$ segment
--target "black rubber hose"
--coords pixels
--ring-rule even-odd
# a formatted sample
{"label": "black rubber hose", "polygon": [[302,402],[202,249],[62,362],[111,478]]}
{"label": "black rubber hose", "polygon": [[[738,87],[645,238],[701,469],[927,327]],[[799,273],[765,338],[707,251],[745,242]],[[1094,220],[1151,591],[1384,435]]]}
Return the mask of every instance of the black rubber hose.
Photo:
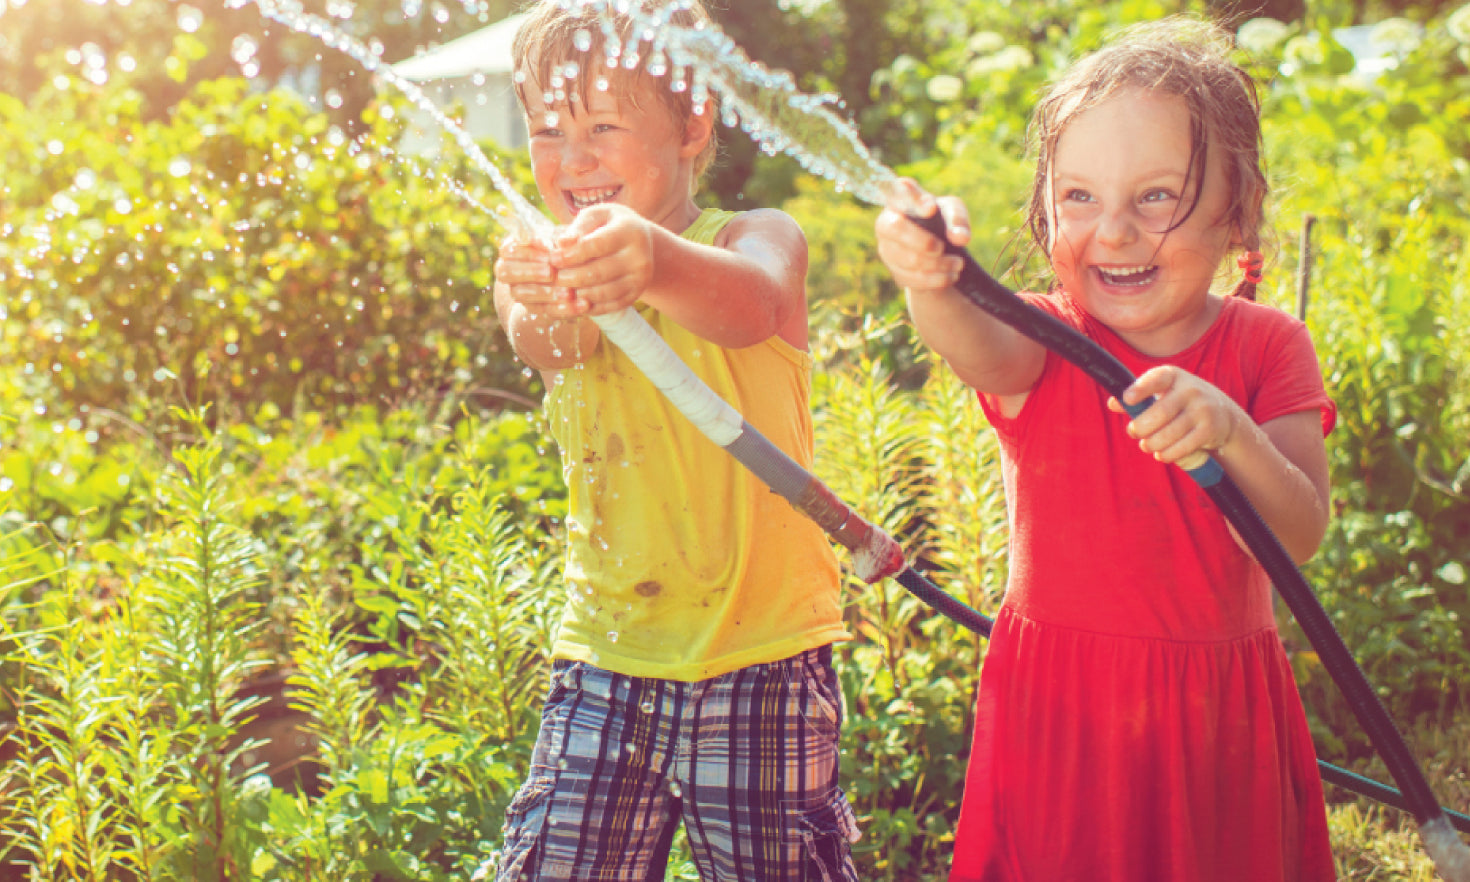
{"label": "black rubber hose", "polygon": [[[1212,458],[1203,466],[1188,470],[1220,508],[1272,580],[1401,789],[1408,809],[1421,825],[1444,814],[1397,727],[1293,561],[1244,496]],[[937,211],[929,218],[908,217],[944,242],[947,252],[960,256],[964,265],[955,288],[974,304],[1083,370],[1117,399],[1136,379],[1120,362],[1083,334],[1018,297],[979,267],[968,251],[947,241],[944,219]]]}
{"label": "black rubber hose", "polygon": [[962,626],[988,638],[991,633],[993,622],[987,617],[940,589],[915,570],[910,565],[894,577],[902,586],[928,605]]}

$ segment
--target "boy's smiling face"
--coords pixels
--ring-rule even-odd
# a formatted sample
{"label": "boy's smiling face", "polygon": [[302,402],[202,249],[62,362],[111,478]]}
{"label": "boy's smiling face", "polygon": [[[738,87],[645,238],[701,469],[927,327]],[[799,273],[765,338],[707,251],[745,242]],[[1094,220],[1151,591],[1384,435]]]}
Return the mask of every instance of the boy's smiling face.
{"label": "boy's smiling face", "polygon": [[540,88],[528,82],[522,92],[530,141],[530,152],[537,189],[558,223],[568,224],[580,210],[599,203],[612,202],[628,206],[650,220],[679,232],[699,213],[691,198],[695,159],[712,133],[710,114],[695,115],[682,125],[653,89],[667,87],[666,83],[641,77],[629,85],[631,92],[621,97],[613,90],[589,89],[590,94],[572,96],[572,101],[546,105]]}

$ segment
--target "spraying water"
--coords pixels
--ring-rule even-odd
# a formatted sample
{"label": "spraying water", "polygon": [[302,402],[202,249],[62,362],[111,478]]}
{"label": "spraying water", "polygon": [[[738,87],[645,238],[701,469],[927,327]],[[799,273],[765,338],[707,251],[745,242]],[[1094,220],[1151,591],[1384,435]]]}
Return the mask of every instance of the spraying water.
{"label": "spraying water", "polygon": [[546,238],[552,229],[552,223],[520,193],[498,167],[488,159],[466,130],[457,125],[412,82],[399,75],[364,44],[343,33],[328,20],[305,11],[299,0],[224,0],[227,8],[237,9],[253,3],[264,17],[300,33],[317,38],[329,47],[342,52],[358,62],[364,69],[392,85],[452,137],[478,170],[484,173],[506,201],[506,209],[492,212],[513,234],[532,239]]}
{"label": "spraying water", "polygon": [[[564,9],[594,13],[607,24],[603,30],[608,65],[634,69],[641,63],[649,75],[668,78],[670,88],[678,93],[687,90],[696,109],[713,94],[720,96],[721,120],[727,126],[741,129],[768,155],[784,153],[797,160],[807,171],[831,181],[839,192],[848,192],[873,205],[885,205],[897,196],[896,174],[873,157],[852,124],[838,112],[843,104],[839,95],[802,93],[788,72],[771,70],[751,59],[730,37],[714,27],[688,28],[672,23],[672,15],[689,6],[687,0],[671,0],[650,10],[631,0],[555,0]],[[632,38],[626,45],[614,34],[613,16],[630,20]]]}

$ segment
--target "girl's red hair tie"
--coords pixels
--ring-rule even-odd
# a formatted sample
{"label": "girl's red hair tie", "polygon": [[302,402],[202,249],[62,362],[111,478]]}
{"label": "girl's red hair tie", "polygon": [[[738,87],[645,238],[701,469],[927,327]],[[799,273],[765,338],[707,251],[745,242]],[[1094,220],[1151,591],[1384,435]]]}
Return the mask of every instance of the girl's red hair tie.
{"label": "girl's red hair tie", "polygon": [[1246,251],[1240,255],[1237,262],[1239,266],[1245,273],[1245,281],[1253,285],[1259,285],[1263,279],[1262,272],[1264,265],[1264,258],[1261,252],[1255,251]]}

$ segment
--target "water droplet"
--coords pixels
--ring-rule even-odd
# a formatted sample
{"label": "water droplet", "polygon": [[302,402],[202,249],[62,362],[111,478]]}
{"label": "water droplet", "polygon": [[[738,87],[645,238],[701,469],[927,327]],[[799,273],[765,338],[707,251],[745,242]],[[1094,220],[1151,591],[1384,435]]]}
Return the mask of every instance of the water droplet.
{"label": "water droplet", "polygon": [[181,5],[178,10],[176,20],[178,27],[186,33],[195,33],[201,25],[203,20],[202,13],[195,7],[188,5]]}
{"label": "water droplet", "polygon": [[609,631],[607,634],[607,638],[609,642],[613,643],[617,643],[619,639],[619,633],[616,631]]}
{"label": "water droplet", "polygon": [[239,64],[246,64],[254,58],[258,50],[258,45],[255,39],[250,35],[242,34],[235,37],[231,45],[231,57]]}
{"label": "water droplet", "polygon": [[640,712],[647,714],[651,714],[654,712],[655,708],[654,702],[650,699],[643,702],[640,706]]}
{"label": "water droplet", "polygon": [[586,52],[591,48],[592,42],[592,37],[589,31],[580,28],[574,32],[573,39],[573,45],[579,51]]}

